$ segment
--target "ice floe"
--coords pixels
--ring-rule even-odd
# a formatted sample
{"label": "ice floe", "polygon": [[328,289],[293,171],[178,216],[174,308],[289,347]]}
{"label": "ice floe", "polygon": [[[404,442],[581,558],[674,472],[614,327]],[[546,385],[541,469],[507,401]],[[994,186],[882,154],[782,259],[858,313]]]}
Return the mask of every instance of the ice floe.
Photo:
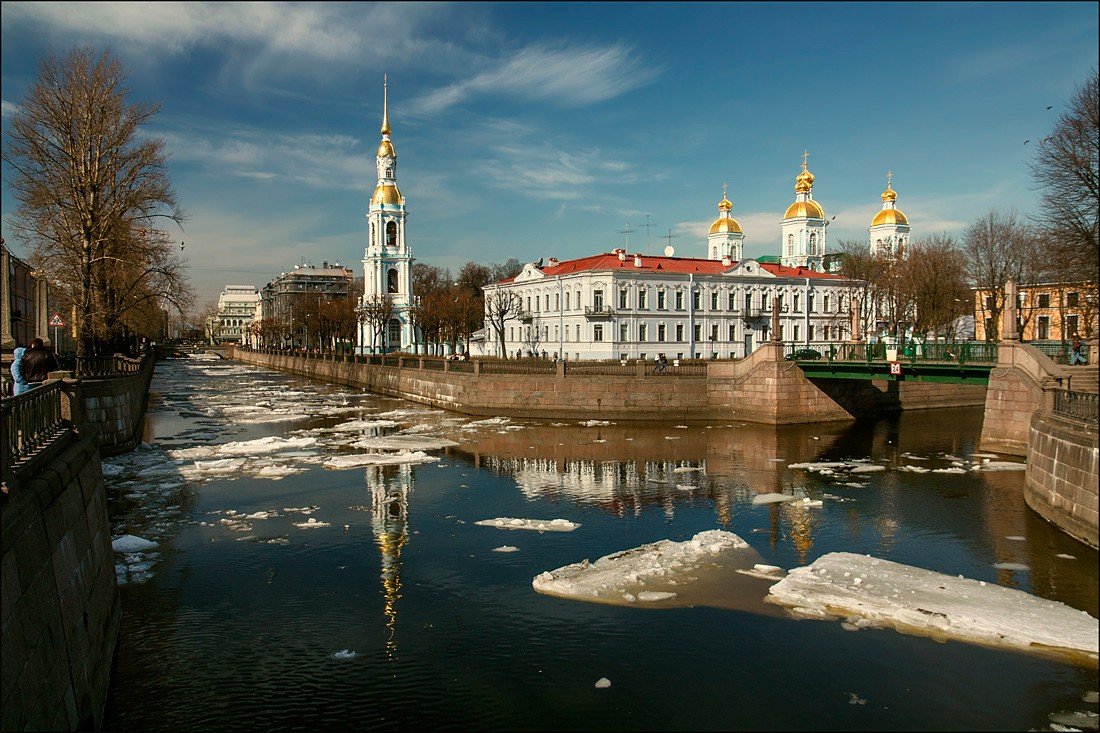
{"label": "ice floe", "polygon": [[133,535],[128,534],[117,538],[112,541],[112,549],[116,552],[128,553],[133,552],[140,552],[153,549],[159,547],[159,543],[144,539]]}
{"label": "ice floe", "polygon": [[675,598],[677,592],[646,587],[656,581],[668,586],[688,580],[701,564],[711,561],[729,550],[748,549],[748,544],[735,534],[722,530],[706,530],[683,542],[663,540],[605,556],[593,562],[586,560],[539,574],[532,581],[533,589],[543,594],[598,602],[617,603],[653,603]]}
{"label": "ice floe", "polygon": [[795,497],[791,495],[779,493],[769,493],[765,494],[759,494],[754,496],[752,502],[755,505],[790,502],[795,500]]}
{"label": "ice floe", "polygon": [[438,457],[428,455],[422,451],[400,451],[395,453],[375,453],[340,455],[330,457],[323,462],[324,468],[336,470],[347,469],[373,465],[398,465],[427,463],[439,461]]}
{"label": "ice floe", "polygon": [[297,522],[293,525],[301,529],[310,529],[327,527],[331,526],[331,523],[320,521],[313,517],[309,517],[306,522]]}
{"label": "ice floe", "polygon": [[593,686],[597,689],[603,689],[610,688],[611,684],[610,680],[605,677],[601,677]]}
{"label": "ice floe", "polygon": [[520,548],[513,546],[506,545],[492,549],[493,552],[509,553],[518,552]]}
{"label": "ice floe", "polygon": [[769,588],[768,601],[784,606],[800,617],[863,619],[872,625],[940,639],[950,639],[1053,656],[1092,666],[1097,664],[1099,630],[1097,618],[1058,602],[1042,599],[1018,590],[971,579],[947,575],[868,556],[849,553],[829,553],[808,566],[791,570],[785,578]]}
{"label": "ice floe", "polygon": [[582,525],[561,518],[549,520],[511,518],[496,518],[477,521],[475,525],[490,526],[505,529],[522,529],[543,532],[549,531],[566,532],[573,531]]}
{"label": "ice floe", "polygon": [[356,658],[357,652],[348,649],[344,649],[333,653],[333,658],[340,660],[348,660]]}
{"label": "ice floe", "polygon": [[387,450],[396,451],[404,450],[409,451],[415,450],[420,451],[437,450],[448,447],[460,445],[456,442],[445,438],[407,435],[389,435],[360,439],[351,444],[351,447],[362,449]]}

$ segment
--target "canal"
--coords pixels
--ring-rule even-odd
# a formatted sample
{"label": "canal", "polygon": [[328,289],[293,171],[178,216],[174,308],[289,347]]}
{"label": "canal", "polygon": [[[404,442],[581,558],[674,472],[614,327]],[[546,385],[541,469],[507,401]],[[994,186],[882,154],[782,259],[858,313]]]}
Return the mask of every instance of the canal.
{"label": "canal", "polygon": [[[426,729],[525,730],[1048,730],[1096,717],[1097,671],[1030,655],[825,621],[796,620],[763,599],[769,582],[753,579],[686,592],[691,602],[652,607],[590,603],[538,594],[531,580],[542,572],[665,539],[683,541],[704,530],[724,529],[746,540],[764,563],[791,570],[831,552],[853,552],[1011,587],[1098,615],[1097,553],[1050,526],[1022,504],[1023,472],[975,449],[983,418],[980,408],[914,412],[870,422],[776,427],[739,423],[679,424],[477,419],[216,359],[198,357],[157,363],[144,445],[130,454],[105,461],[113,534],[157,543],[115,554],[124,614],[103,729],[112,731]],[[571,532],[509,530],[475,523],[492,518],[561,519],[580,525]],[[844,461],[882,468],[855,473],[790,468],[792,464]],[[753,497],[783,492],[812,502],[756,504]]]}

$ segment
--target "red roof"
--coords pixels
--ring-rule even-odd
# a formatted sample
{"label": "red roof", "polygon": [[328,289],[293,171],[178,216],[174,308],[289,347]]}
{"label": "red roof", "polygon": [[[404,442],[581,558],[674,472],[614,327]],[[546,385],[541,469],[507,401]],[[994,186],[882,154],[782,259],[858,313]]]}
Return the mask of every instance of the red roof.
{"label": "red roof", "polygon": [[[547,276],[563,275],[586,271],[626,269],[634,271],[680,273],[698,273],[716,275],[727,271],[738,264],[725,265],[720,260],[644,255],[627,254],[625,260],[620,260],[617,253],[605,253],[545,266],[539,269]],[[759,267],[779,277],[796,278],[839,279],[839,275],[814,271],[800,267],[788,267],[777,264],[760,262]],[[641,258],[641,267],[635,267],[635,256]]]}

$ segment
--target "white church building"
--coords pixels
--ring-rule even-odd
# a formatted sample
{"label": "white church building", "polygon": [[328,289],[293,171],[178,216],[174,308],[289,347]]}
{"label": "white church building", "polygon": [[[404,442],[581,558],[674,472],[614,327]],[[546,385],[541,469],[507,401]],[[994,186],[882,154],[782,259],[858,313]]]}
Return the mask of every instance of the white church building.
{"label": "white church building", "polygon": [[[823,207],[812,196],[814,177],[807,169],[805,157],[795,183],[795,200],[786,210],[781,223],[781,256],[743,259],[745,235],[732,213],[732,205],[724,193],[707,236],[705,259],[675,257],[669,247],[664,256],[632,254],[623,249],[567,261],[549,258],[546,264],[527,264],[516,278],[485,287],[486,304],[503,293],[511,294],[515,314],[504,322],[504,348],[509,357],[532,355],[577,359],[652,359],[662,352],[669,358],[743,358],[771,337],[773,303],[778,299],[780,336],[784,341],[814,348],[851,338],[851,301],[855,282],[824,270],[827,223]],[[909,223],[894,205],[896,194],[888,187],[883,208],[870,229],[872,248],[880,240],[900,249],[908,241]],[[499,338],[487,305],[486,330],[473,355],[500,355]]]}

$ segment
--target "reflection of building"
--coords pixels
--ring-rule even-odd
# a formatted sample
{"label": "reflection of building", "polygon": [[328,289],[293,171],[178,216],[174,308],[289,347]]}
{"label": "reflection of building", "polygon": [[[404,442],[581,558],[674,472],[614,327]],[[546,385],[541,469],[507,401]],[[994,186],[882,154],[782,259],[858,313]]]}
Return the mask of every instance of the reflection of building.
{"label": "reflection of building", "polygon": [[[391,129],[388,119],[388,93],[384,83],[384,106],[381,130],[382,138],[376,155],[377,181],[368,212],[368,241],[363,260],[364,272],[364,286],[363,305],[368,307],[382,299],[388,300],[391,311],[385,327],[384,342],[386,350],[412,350],[416,341],[410,310],[412,305],[411,250],[406,239],[406,217],[405,199],[397,187],[397,156],[390,138]],[[370,323],[360,322],[359,345],[365,348],[380,348]]]}
{"label": "reflection of building", "polygon": [[397,602],[401,597],[401,551],[409,536],[408,518],[409,498],[413,483],[412,465],[403,464],[396,466],[376,466],[367,468],[367,481],[371,494],[371,525],[381,557],[381,572],[382,590],[388,635],[386,645],[387,653],[392,656],[396,653]]}
{"label": "reflection of building", "polygon": [[[1017,314],[1021,340],[1068,340],[1077,332],[1083,337],[1093,337],[1092,324],[1097,312],[1097,304],[1095,300],[1096,282],[1082,281],[1073,283],[1044,283],[1017,286],[1018,296]],[[979,340],[985,340],[993,334],[1003,336],[999,327],[994,327],[992,312],[1003,313],[1003,290],[996,293],[988,289],[975,289],[975,337]]]}
{"label": "reflection of building", "polygon": [[212,343],[239,343],[244,342],[248,326],[254,319],[259,294],[255,287],[250,285],[227,285],[219,297],[217,313],[211,317],[210,331]]}
{"label": "reflection of building", "polygon": [[29,264],[14,256],[0,239],[0,330],[0,347],[11,350],[18,344],[29,345],[32,339],[39,337],[50,344],[48,302],[49,288],[47,280],[43,273],[36,272]]}

